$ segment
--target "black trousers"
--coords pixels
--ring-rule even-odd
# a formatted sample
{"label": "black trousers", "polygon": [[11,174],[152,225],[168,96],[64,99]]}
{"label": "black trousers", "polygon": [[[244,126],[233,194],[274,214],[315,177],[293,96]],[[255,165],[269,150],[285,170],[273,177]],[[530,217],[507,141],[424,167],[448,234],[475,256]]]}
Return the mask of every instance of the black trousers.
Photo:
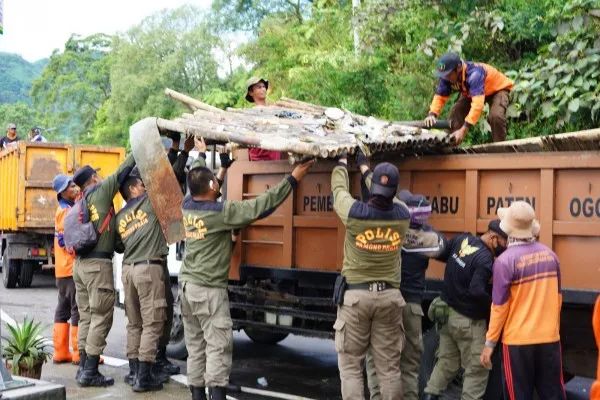
{"label": "black trousers", "polygon": [[65,323],[71,320],[71,326],[77,326],[80,318],[76,300],[76,290],[74,281],[72,275],[71,277],[57,278],[56,281],[56,285],[58,289],[58,304],[55,312],[54,323]]}
{"label": "black trousers", "polygon": [[504,395],[505,400],[533,400],[534,390],[538,393],[539,398],[545,400],[566,400],[566,395],[562,370],[562,359],[560,342],[543,344],[529,345],[502,345],[502,360]]}

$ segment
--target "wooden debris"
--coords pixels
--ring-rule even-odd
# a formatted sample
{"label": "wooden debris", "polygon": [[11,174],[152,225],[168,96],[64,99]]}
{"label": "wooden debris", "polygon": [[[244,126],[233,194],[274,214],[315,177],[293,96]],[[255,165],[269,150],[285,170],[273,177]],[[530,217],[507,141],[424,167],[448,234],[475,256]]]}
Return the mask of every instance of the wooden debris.
{"label": "wooden debris", "polygon": [[287,98],[283,98],[272,106],[256,106],[252,108],[220,110],[183,94],[168,89],[164,92],[172,98],[181,102],[191,109],[196,109],[193,114],[187,113],[172,121],[157,119],[159,130],[165,133],[173,131],[201,136],[211,143],[234,143],[240,147],[259,147],[266,150],[290,153],[290,161],[311,157],[332,158],[342,153],[354,154],[359,146],[368,153],[389,152],[408,154],[420,154],[454,146],[451,139],[446,133],[436,133],[420,127],[409,126],[360,115],[336,108],[328,108]]}

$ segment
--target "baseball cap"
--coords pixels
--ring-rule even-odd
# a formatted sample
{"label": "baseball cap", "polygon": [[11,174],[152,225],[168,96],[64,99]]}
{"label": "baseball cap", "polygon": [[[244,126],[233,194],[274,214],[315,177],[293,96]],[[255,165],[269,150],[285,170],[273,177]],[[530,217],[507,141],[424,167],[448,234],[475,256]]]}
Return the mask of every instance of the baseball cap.
{"label": "baseball cap", "polygon": [[52,182],[52,186],[55,191],[57,193],[57,197],[58,199],[58,195],[68,188],[69,184],[74,180],[72,178],[68,176],[63,174],[59,174],[54,178]]}
{"label": "baseball cap", "polygon": [[95,169],[88,165],[87,165],[77,170],[73,177],[73,182],[81,188],[88,180],[91,176],[97,173],[100,169],[100,168]]}
{"label": "baseball cap", "polygon": [[17,128],[15,124],[13,123],[9,123],[7,129],[15,129]]}
{"label": "baseball cap", "polygon": [[460,58],[456,53],[452,52],[447,52],[440,57],[437,63],[437,67],[434,75],[437,78],[444,78],[455,69],[462,64],[462,60]]}
{"label": "baseball cap", "polygon": [[373,172],[371,187],[371,195],[380,195],[387,198],[391,198],[396,194],[400,178],[398,168],[389,163],[385,162],[376,166]]}
{"label": "baseball cap", "polygon": [[498,219],[493,219],[488,225],[488,230],[496,233],[503,237],[506,241],[508,238],[508,236],[506,232],[502,229],[500,225],[501,221]]}
{"label": "baseball cap", "polygon": [[254,85],[262,81],[265,85],[266,89],[268,89],[269,85],[268,81],[260,77],[256,77],[254,76],[250,78],[249,78],[246,83],[247,91],[245,98],[248,102],[254,102],[254,100],[250,94],[250,88]]}

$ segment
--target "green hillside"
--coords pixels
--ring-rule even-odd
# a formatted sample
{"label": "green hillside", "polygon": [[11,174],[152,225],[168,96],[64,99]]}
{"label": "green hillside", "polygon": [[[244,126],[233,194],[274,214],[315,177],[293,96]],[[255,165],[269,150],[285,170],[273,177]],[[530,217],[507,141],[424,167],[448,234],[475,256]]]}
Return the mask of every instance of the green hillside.
{"label": "green hillside", "polygon": [[0,104],[9,103],[15,103],[21,101],[30,103],[29,93],[31,88],[32,81],[40,76],[48,62],[47,58],[34,63],[30,63],[17,54],[5,53],[0,52]]}

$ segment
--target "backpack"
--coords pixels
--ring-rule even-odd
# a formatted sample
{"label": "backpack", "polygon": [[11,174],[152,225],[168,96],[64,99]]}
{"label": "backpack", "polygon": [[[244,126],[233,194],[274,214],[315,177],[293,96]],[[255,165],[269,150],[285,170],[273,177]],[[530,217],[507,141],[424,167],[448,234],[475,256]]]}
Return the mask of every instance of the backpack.
{"label": "backpack", "polygon": [[83,191],[74,204],[66,214],[64,222],[64,238],[65,248],[70,249],[72,248],[77,255],[85,255],[91,253],[98,243],[99,238],[102,233],[108,226],[111,219],[114,214],[114,207],[111,205],[109,212],[97,232],[89,216],[89,211]]}

